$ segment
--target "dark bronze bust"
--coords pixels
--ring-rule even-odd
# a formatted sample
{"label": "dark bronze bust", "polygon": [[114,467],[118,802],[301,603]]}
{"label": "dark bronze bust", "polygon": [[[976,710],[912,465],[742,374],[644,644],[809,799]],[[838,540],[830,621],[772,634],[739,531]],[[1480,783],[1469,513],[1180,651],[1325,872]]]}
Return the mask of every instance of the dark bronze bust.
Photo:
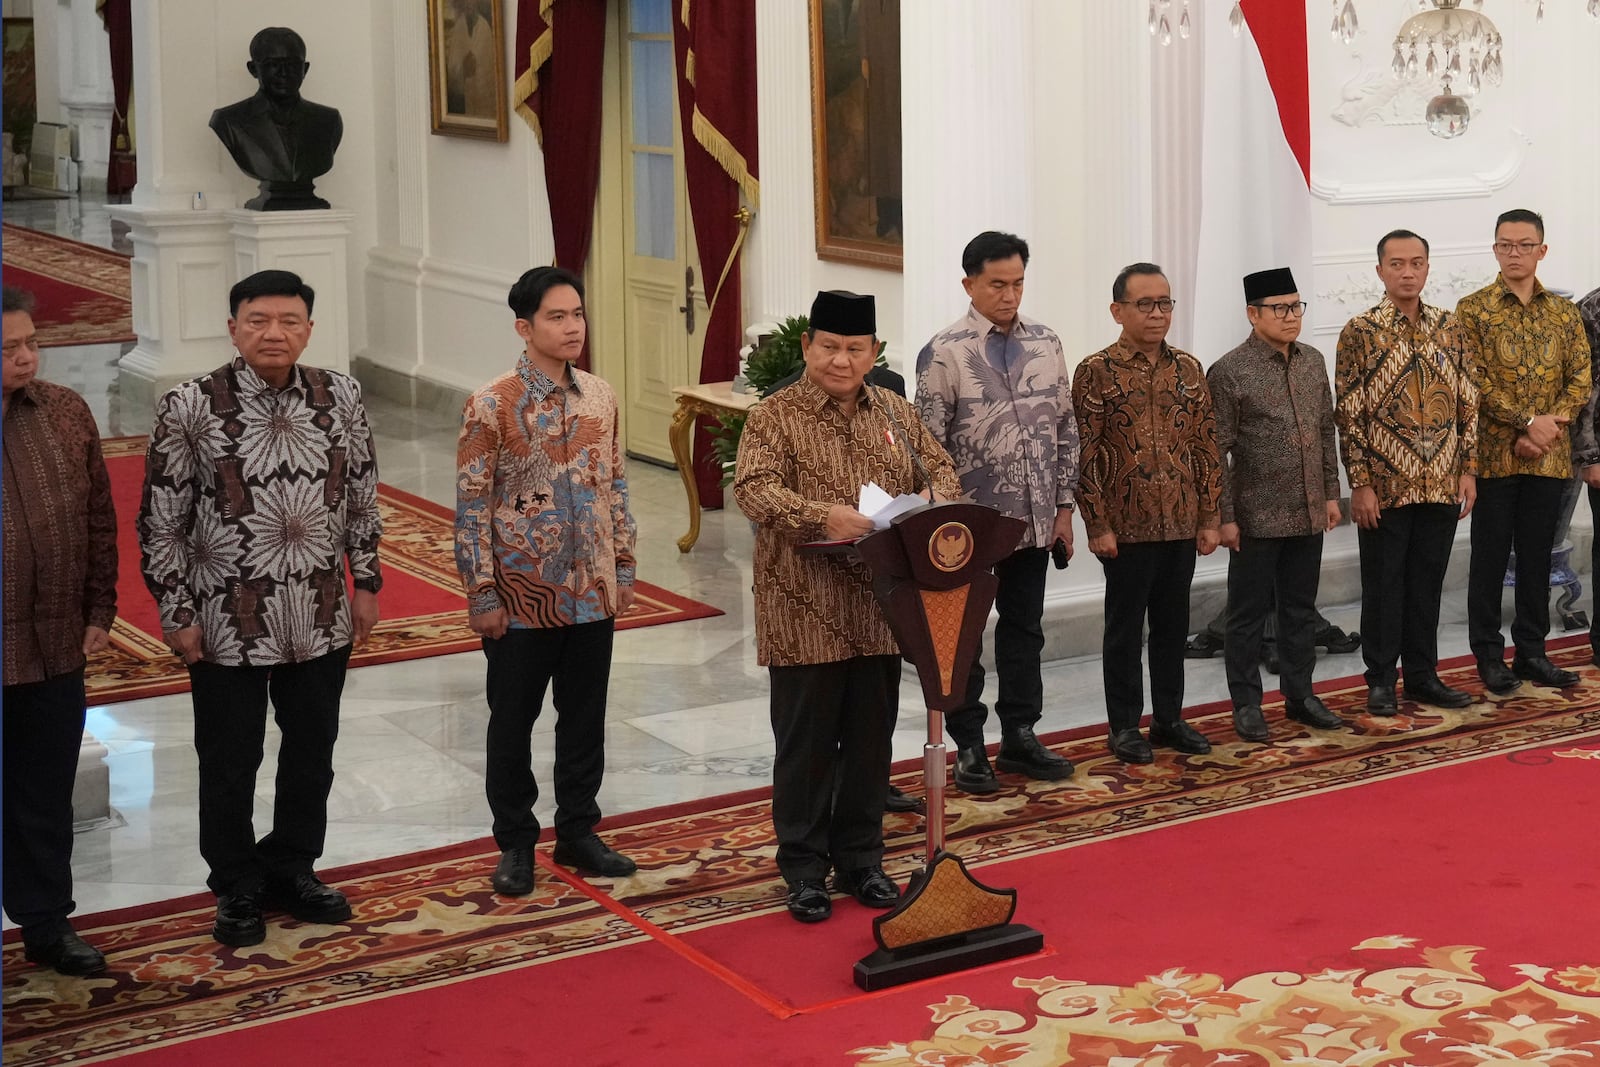
{"label": "dark bronze bust", "polygon": [[300,96],[300,87],[309,68],[304,40],[292,29],[272,26],[257,33],[251,41],[247,69],[258,81],[258,92],[250,98],[213,111],[209,124],[241,170],[259,181],[259,194],[245,203],[246,208],[265,211],[328,208],[330,203],[314,194],[314,180],[329,171],[342,136],[342,121],[338,110],[307,101]]}

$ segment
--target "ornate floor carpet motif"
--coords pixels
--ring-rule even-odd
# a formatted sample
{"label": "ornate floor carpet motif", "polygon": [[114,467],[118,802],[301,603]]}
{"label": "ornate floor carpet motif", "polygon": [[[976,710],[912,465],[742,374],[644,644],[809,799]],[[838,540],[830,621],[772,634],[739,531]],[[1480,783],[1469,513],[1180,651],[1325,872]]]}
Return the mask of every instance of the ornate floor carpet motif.
{"label": "ornate floor carpet motif", "polygon": [[[478,649],[481,643],[466,624],[465,602],[453,556],[453,516],[447,508],[385,485],[378,490],[385,531],[379,549],[386,580],[380,599],[381,620],[365,647],[354,654],[351,665],[357,667]],[[158,612],[141,578],[135,525],[142,485],[146,437],[123,437],[103,442],[119,524],[118,618],[113,629],[111,648],[90,661],[87,677],[90,704],[103,704],[188,690],[188,676],[162,640]],[[719,609],[641,582],[636,585],[637,601],[617,625],[622,630],[720,615]]]}
{"label": "ornate floor carpet motif", "polygon": [[[786,916],[764,792],[631,816],[605,833],[641,865],[629,880],[586,880],[555,868],[542,846],[535,895],[519,901],[493,895],[487,883],[497,855],[488,841],[330,872],[356,908],[351,923],[311,927],[272,916],[265,945],[231,950],[210,941],[211,901],[198,897],[82,919],[78,928],[110,958],[108,975],[76,981],[27,965],[13,937],[4,948],[4,1062],[50,1066],[120,1057],[132,1064],[592,1064],[1149,1065],[1252,1064],[1384,1065],[1531,1062],[1564,1066],[1600,1062],[1600,929],[1594,825],[1600,813],[1600,675],[1585,669],[1583,685],[1566,693],[1531,687],[1454,712],[1407,705],[1391,720],[1366,715],[1359,678],[1318,686],[1350,730],[1309,733],[1269,707],[1270,742],[1235,741],[1225,705],[1192,710],[1190,719],[1217,744],[1208,757],[1160,753],[1152,765],[1129,768],[1107,757],[1099,731],[1048,739],[1079,768],[1069,781],[1032,783],[1006,776],[1000,794],[952,802],[951,845],[986,883],[1018,889],[1018,919],[1045,933],[1044,953],[867,995],[853,988],[849,967],[872,948],[869,911],[841,897],[830,922],[801,927]],[[920,862],[917,818],[886,817],[890,873],[902,881]],[[1445,680],[1480,693],[1469,665],[1453,664]],[[1587,645],[1553,654],[1566,667],[1587,661]],[[907,764],[896,781],[915,790],[918,773]]]}
{"label": "ornate floor carpet motif", "polygon": [[4,223],[0,241],[6,284],[32,291],[38,303],[33,315],[42,347],[135,341],[131,319],[131,261],[127,256],[88,244]]}

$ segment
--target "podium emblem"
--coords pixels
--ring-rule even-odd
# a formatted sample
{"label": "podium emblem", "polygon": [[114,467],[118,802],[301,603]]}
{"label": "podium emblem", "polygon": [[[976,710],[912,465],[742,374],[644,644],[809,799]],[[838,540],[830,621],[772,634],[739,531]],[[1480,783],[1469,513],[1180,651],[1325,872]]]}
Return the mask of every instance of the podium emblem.
{"label": "podium emblem", "polygon": [[929,539],[929,558],[935,567],[947,573],[961,570],[972,558],[975,546],[973,535],[967,526],[959,522],[947,522],[938,527]]}

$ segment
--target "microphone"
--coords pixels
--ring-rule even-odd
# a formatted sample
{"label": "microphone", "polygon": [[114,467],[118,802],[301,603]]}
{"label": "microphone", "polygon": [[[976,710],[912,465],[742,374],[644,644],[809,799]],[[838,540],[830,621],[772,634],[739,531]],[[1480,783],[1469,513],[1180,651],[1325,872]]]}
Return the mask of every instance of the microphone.
{"label": "microphone", "polygon": [[875,400],[886,413],[903,440],[915,470],[928,490],[930,504],[938,500],[930,477],[917,451],[914,447],[910,435],[905,431],[892,406],[885,399],[885,389],[876,385],[868,385]]}

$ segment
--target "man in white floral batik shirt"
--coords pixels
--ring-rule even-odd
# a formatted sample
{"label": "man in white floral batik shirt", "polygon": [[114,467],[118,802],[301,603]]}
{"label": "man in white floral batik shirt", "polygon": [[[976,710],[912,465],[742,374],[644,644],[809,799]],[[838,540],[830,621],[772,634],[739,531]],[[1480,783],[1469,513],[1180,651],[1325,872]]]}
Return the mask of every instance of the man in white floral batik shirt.
{"label": "man in white floral batik shirt", "polygon": [[[164,639],[190,671],[199,770],[199,844],[219,906],[212,935],[223,944],[246,947],[265,940],[264,904],[311,923],[338,923],[352,916],[345,895],[317,879],[312,867],[323,851],[342,688],[352,646],[364,643],[378,619],[378,477],[370,429],[357,382],[345,374],[296,364],[311,335],[314,292],[293,272],[262,270],[231,288],[229,331],[238,355],[230,363],[167,392],[158,404],[138,522],[143,574],[159,606]],[[281,734],[272,830],[257,841],[252,817],[269,697]],[[346,559],[355,591],[346,597]]]}
{"label": "man in white floral batik shirt", "polygon": [[[1073,550],[1072,514],[1078,478],[1079,434],[1061,341],[1051,329],[1019,315],[1029,249],[1026,240],[1011,234],[987,230],[971,240],[962,254],[963,286],[972,303],[963,317],[933,337],[917,357],[917,408],[925,424],[952,457],[964,487],[976,501],[1029,524],[1016,551],[995,566],[997,623],[994,642],[998,692],[994,709],[1002,727],[996,766],[1002,771],[1050,781],[1071,776],[1074,765],[1039,742],[1033,733],[1042,713],[1043,598],[1051,549],[1063,567]],[[999,787],[983,741],[985,671],[975,656],[966,685],[964,705],[946,714],[946,726],[958,749],[954,780],[968,794],[993,794]]]}

